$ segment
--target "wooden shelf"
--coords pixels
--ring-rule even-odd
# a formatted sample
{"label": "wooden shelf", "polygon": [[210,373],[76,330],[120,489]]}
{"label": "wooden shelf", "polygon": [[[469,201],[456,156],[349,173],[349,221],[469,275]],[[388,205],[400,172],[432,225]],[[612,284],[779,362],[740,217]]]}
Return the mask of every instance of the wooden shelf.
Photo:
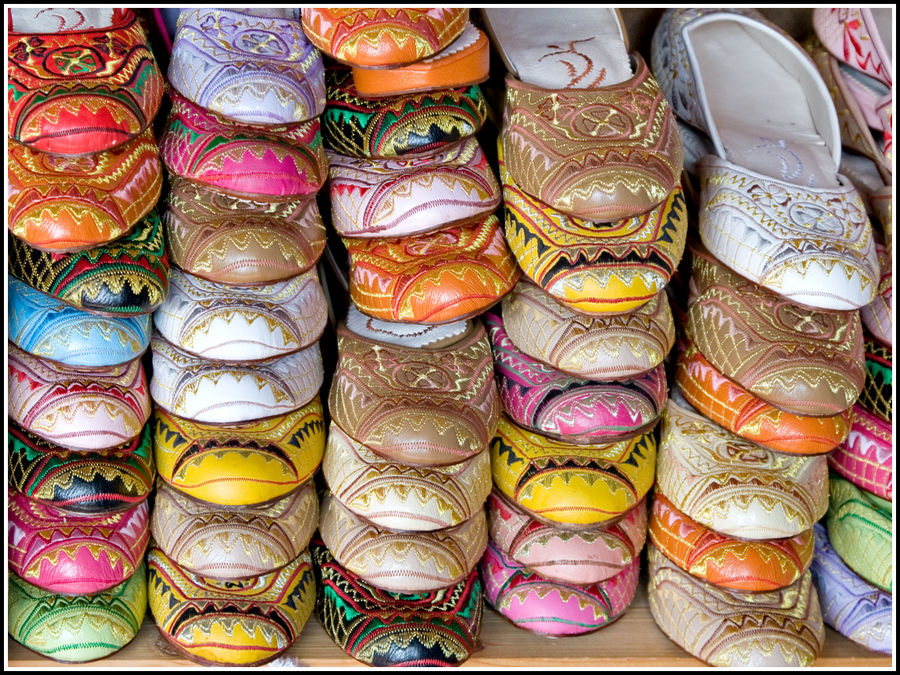
{"label": "wooden shelf", "polygon": [[[486,604],[481,636],[482,648],[460,667],[502,668],[529,667],[607,667],[616,668],[645,667],[661,669],[704,666],[702,662],[688,655],[657,628],[650,614],[644,577],[632,606],[618,621],[592,634],[563,638],[543,637],[515,627]],[[149,614],[134,642],[106,659],[82,665],[62,664],[35,654],[8,637],[8,667],[68,667],[128,669],[133,667],[202,668],[183,657],[170,654],[172,648],[161,646],[162,640]],[[343,652],[327,635],[314,614],[297,641],[275,665],[330,668],[367,668]],[[866,650],[827,627],[825,647],[815,666],[836,668],[861,667],[892,667],[892,657]]]}

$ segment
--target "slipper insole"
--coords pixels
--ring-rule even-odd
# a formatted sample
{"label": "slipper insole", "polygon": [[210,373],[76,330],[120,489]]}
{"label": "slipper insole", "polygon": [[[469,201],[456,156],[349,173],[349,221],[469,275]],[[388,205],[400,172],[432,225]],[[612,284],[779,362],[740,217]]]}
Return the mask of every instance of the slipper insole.
{"label": "slipper insole", "polygon": [[579,89],[606,86],[630,79],[633,74],[627,48],[623,38],[618,16],[612,8],[568,8],[541,9],[526,7],[522,8],[483,8],[482,12],[493,41],[510,72],[524,82],[548,89]]}
{"label": "slipper insole", "polygon": [[799,67],[798,58],[766,36],[762,36],[734,21],[718,21],[700,25],[690,31],[690,41],[696,56],[708,104],[729,160],[737,165],[793,184],[821,188],[838,186],[833,157],[822,136],[817,130],[811,105],[834,105],[831,101],[817,101],[808,75]]}

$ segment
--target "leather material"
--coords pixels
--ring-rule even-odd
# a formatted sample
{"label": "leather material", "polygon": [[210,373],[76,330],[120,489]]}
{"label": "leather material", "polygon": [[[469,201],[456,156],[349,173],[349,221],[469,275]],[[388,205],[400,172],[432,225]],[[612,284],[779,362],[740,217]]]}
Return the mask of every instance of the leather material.
{"label": "leather material", "polygon": [[203,183],[217,190],[241,197],[259,197],[271,200],[313,196],[320,190],[327,177],[327,165],[318,118],[294,124],[261,126],[229,121],[196,105],[177,93],[172,93],[173,104],[160,143],[160,154],[168,171],[188,179]]}
{"label": "leather material", "polygon": [[891,424],[870,413],[858,404],[853,406],[853,423],[847,439],[828,456],[829,466],[859,487],[889,501],[893,502],[893,436]]}
{"label": "leather material", "polygon": [[140,567],[149,539],[149,507],[146,500],[121,512],[92,514],[67,513],[55,507],[35,502],[8,486],[7,491],[9,515],[8,552],[10,569],[25,580],[49,592],[73,595],[88,595],[108,590],[129,578]]}
{"label": "leather material", "polygon": [[179,13],[168,71],[168,80],[178,92],[203,108],[238,121],[256,124],[286,124],[304,121],[322,114],[325,104],[324,65],[321,53],[308,41],[299,21],[284,18],[255,16],[251,12],[206,8],[185,10]]}
{"label": "leather material", "polygon": [[382,342],[398,347],[412,349],[428,349],[441,350],[457,343],[473,330],[474,320],[463,319],[443,324],[429,324],[385,321],[367,316],[358,310],[354,303],[349,303],[345,323],[348,330],[354,334],[376,342]]}
{"label": "leather material", "polygon": [[691,576],[666,558],[654,545],[648,544],[649,572],[649,601],[651,614],[660,630],[691,655],[713,666],[730,667],[801,667],[812,666],[824,647],[825,631],[820,605],[810,572],[805,573],[797,582],[783,589],[761,593],[734,591],[719,587]]}
{"label": "leather material", "polygon": [[506,415],[501,415],[497,435],[490,447],[492,476],[497,489],[534,517],[560,527],[574,529],[597,526],[617,518],[637,505],[645,496],[653,484],[657,447],[652,431],[629,439],[606,445],[573,445],[528,432],[511,422]]}
{"label": "leather material", "polygon": [[340,565],[374,587],[394,593],[424,593],[441,590],[464,581],[475,568],[487,544],[488,537],[486,516],[483,510],[477,510],[471,518],[454,527],[422,532],[394,531],[382,528],[353,513],[331,494],[326,494],[322,499],[319,528],[322,539]]}
{"label": "leather material", "polygon": [[669,281],[680,261],[684,250],[688,225],[687,208],[680,184],[655,207],[641,214],[610,222],[595,222],[566,215],[547,206],[518,187],[507,173],[503,159],[503,143],[498,141],[500,175],[503,187],[505,233],[511,249],[524,272],[535,284],[566,305],[587,314],[617,313],[634,310],[657,295]]}
{"label": "leather material", "polygon": [[160,481],[157,485],[154,508],[150,523],[151,533],[155,543],[181,569],[198,575],[219,579],[244,579],[270,573],[283,567],[299,556],[307,547],[318,522],[319,510],[318,501],[313,484],[309,481],[282,498],[264,505],[247,507],[225,507],[199,501]]}
{"label": "leather material", "polygon": [[469,137],[461,141],[412,158],[359,158],[328,152],[332,215],[334,228],[343,237],[406,237],[442,229],[451,225],[481,220],[495,211],[501,200],[500,187],[476,137]]}
{"label": "leather material", "polygon": [[889,47],[883,42],[871,10],[864,8],[817,8],[813,13],[813,24],[815,32],[833,55],[853,68],[891,87],[893,74]]}
{"label": "leather material", "polygon": [[861,406],[873,413],[882,420],[889,422],[893,420],[892,407],[892,384],[893,380],[892,353],[891,349],[869,338],[866,342],[866,378],[863,390],[858,401]]}
{"label": "leather material", "polygon": [[505,166],[513,182],[523,191],[556,210],[583,219],[604,222],[629,218],[651,210],[670,195],[679,181],[683,165],[683,150],[670,106],[642,57],[635,52],[631,54],[634,76],[622,82],[589,89],[547,89],[526,83],[508,73],[501,136]]}
{"label": "leather material", "polygon": [[451,226],[431,233],[405,238],[383,239],[344,239],[350,258],[350,298],[364,314],[383,320],[422,323],[444,323],[474,316],[496,303],[513,287],[520,275],[520,270],[507,246],[497,216],[490,215],[474,224]]}
{"label": "leather material", "polygon": [[795,302],[815,308],[841,310],[857,309],[870,303],[875,295],[879,271],[874,239],[863,201],[849,179],[836,188],[801,187],[738,166],[724,159],[710,155],[699,161],[700,194],[699,231],[702,241],[712,254],[741,276]]}
{"label": "leather material", "polygon": [[409,153],[431,153],[460,140],[474,135],[481,129],[488,115],[487,102],[479,86],[475,85],[437,91],[370,99],[360,96],[353,84],[351,69],[339,68],[326,68],[327,105],[322,117],[322,130],[327,148],[342,155],[357,157],[395,157]]}
{"label": "leather material", "polygon": [[821,604],[825,623],[845,637],[871,650],[892,655],[894,639],[892,595],[881,590],[861,578],[849,568],[831,546],[824,525],[816,524],[814,528],[815,536],[815,555],[811,569]]}
{"label": "leather material", "polygon": [[879,265],[881,272],[876,293],[871,303],[861,308],[860,313],[863,323],[872,335],[882,343],[892,348],[893,344],[894,324],[892,281],[892,264],[891,257],[886,248],[880,244],[876,244],[876,248],[878,252]]}
{"label": "leather material", "polygon": [[203,665],[222,665],[245,666],[258,665],[277,657],[292,645],[304,627],[314,608],[316,588],[310,556],[307,550],[279,571],[242,580],[216,580],[183,571],[156,546],[151,546],[147,556],[149,607],[162,636],[184,656]]}
{"label": "leather material", "polygon": [[402,666],[446,666],[462,664],[477,649],[483,614],[482,584],[477,569],[473,569],[465,580],[453,586],[428,593],[402,594],[383,591],[367,583],[340,565],[322,542],[314,539],[311,547],[319,588],[316,606],[317,615],[328,636],[342,649],[356,660],[377,667]]}
{"label": "leather material", "polygon": [[657,493],[654,498],[649,523],[649,536],[658,549],[671,561],[684,571],[716,586],[739,591],[762,592],[778,590],[796,582],[809,568],[813,558],[814,538],[811,529],[789,538],[749,540],[719,533],[691,519],[679,511],[664,495]]}
{"label": "leather material", "polygon": [[36,151],[21,145],[9,144],[7,165],[8,197],[7,213],[9,230],[29,245],[49,252],[72,252],[105,245],[129,233],[140,220],[151,213],[162,193],[162,169],[152,128],[148,128],[137,137],[113,149],[98,153],[68,157]]}
{"label": "leather material", "polygon": [[167,292],[169,268],[162,225],[155,210],[150,212],[129,234],[111,243],[75,253],[58,253],[41,251],[12,236],[8,236],[8,272],[36,289],[76,307],[92,312],[116,316],[151,313],[161,304]]}
{"label": "leather material", "polygon": [[150,384],[150,394],[157,405],[174,414],[201,423],[230,424],[280,415],[295,411],[307,404],[321,388],[324,376],[322,359],[318,342],[297,352],[265,361],[249,363],[232,363],[208,361],[188,354],[156,335],[151,340],[153,374]]}
{"label": "leather material", "polygon": [[145,373],[140,357],[121,365],[98,368],[79,368],[53,363],[28,354],[10,343],[8,360],[9,416],[25,429],[46,440],[68,449],[88,451],[110,449],[130,441],[139,435],[150,415],[150,400]]}
{"label": "leather material", "polygon": [[384,69],[360,68],[356,67],[352,69],[354,85],[361,96],[378,97],[454,88],[479,83],[489,79],[490,45],[487,36],[468,22],[461,34],[445,48],[433,55],[407,65]]}
{"label": "leather material", "polygon": [[444,49],[461,34],[467,24],[469,16],[469,8],[302,8],[301,13],[303,29],[316,47],[341,62],[363,67],[382,68],[416,62],[429,57]]}
{"label": "leather material", "polygon": [[469,459],[454,465],[434,467],[416,467],[385,459],[353,440],[332,421],[322,466],[322,474],[330,490],[341,503],[353,512],[380,527],[393,530],[429,531],[456,526],[470,519],[482,507],[491,489],[490,458],[486,448]]}
{"label": "leather material", "polygon": [[290,279],[270,284],[250,286],[237,286],[209,281],[175,269],[171,272],[169,293],[161,306],[153,315],[154,324],[159,333],[172,344],[197,357],[218,361],[256,361],[282,356],[304,349],[320,338],[328,319],[327,302],[315,268]]}
{"label": "leather material", "polygon": [[175,175],[169,175],[170,188],[165,199],[165,208],[162,215],[166,230],[167,244],[173,264],[188,273],[219,283],[249,285],[279,281],[297,276],[315,265],[323,253],[325,244],[325,227],[315,199],[301,198],[276,201],[233,196]]}
{"label": "leather material", "polygon": [[7,435],[8,450],[9,484],[29,499],[67,512],[99,515],[130,508],[145,500],[152,489],[156,472],[154,464],[152,440],[150,425],[145,425],[141,433],[130,442],[109,450],[94,452],[73,451],[62,448],[28,432],[10,420]]}
{"label": "leather material", "polygon": [[517,348],[525,354],[554,368],[579,378],[595,380],[623,380],[641,375],[661,364],[675,341],[674,321],[668,299],[664,291],[634,311],[624,314],[601,316],[588,316],[563,305],[531,283],[522,280],[503,300],[502,311],[507,334]]}
{"label": "leather material", "polygon": [[800,455],[825,454],[838,446],[848,435],[851,424],[851,406],[839,413],[822,417],[795,414],[776,408],[718,372],[694,346],[690,345],[678,359],[675,378],[686,400],[700,412],[717,424],[742,437],[776,451]]}
{"label": "leather material", "polygon": [[491,348],[481,322],[475,321],[457,341],[436,348],[403,346],[369,338],[356,333],[343,324],[338,326],[338,360],[329,393],[329,412],[336,423],[350,436],[384,458],[405,464],[433,466],[460,463],[481,452],[494,436],[500,409],[500,402],[493,376]]}
{"label": "leather material", "polygon": [[283,415],[223,426],[199,423],[174,415],[156,406],[149,426],[152,430],[155,456],[160,478],[181,492],[199,500],[218,505],[238,507],[260,504],[281,498],[312,478],[321,463],[325,448],[325,427],[321,400],[318,393],[309,403],[295,411]]}
{"label": "leather material", "polygon": [[112,15],[110,26],[101,28],[22,33],[11,30],[7,33],[8,121],[8,137],[42,152],[65,155],[78,155],[106,151],[137,136],[151,125],[162,101],[165,84],[141,24],[132,9],[116,9]]}
{"label": "leather material", "polygon": [[538,521],[495,489],[487,500],[490,540],[513,561],[529,570],[542,579],[580,586],[595,584],[608,580],[627,570],[640,556],[647,534],[647,503],[642,501],[620,519],[604,527],[571,530],[557,527]]}
{"label": "leather material", "polygon": [[485,600],[503,616],[519,627],[543,635],[558,637],[584,634],[603,627],[623,615],[633,600],[638,583],[640,564],[638,557],[616,576],[602,582],[586,585],[568,584],[545,579],[509,558],[494,542],[490,542],[480,566],[485,588]]}
{"label": "leather material", "polygon": [[667,397],[666,375],[663,364],[625,381],[597,381],[573,377],[526,355],[517,348],[507,334],[501,316],[490,311],[482,315],[490,337],[494,361],[494,371],[504,411],[518,425],[529,431],[570,443],[599,443],[610,442],[643,430],[656,421]]}
{"label": "leather material", "polygon": [[832,546],[848,566],[863,579],[892,594],[893,556],[892,552],[893,528],[892,522],[893,504],[861,489],[839,475],[832,473],[829,482],[830,502],[825,523]]}
{"label": "leather material", "polygon": [[799,415],[823,416],[840,414],[855,403],[864,384],[864,351],[862,327],[859,313],[809,309],[755,284],[749,284],[699,247],[694,252],[685,334],[717,371],[769,404]]}
{"label": "leather material", "polygon": [[828,478],[827,459],[823,456],[804,457],[775,452],[741,438],[715,424],[680,400],[677,391],[672,394],[662,414],[660,443],[656,469],[656,492],[663,495],[683,514],[706,527],[729,536],[753,540],[792,537],[808,531],[828,510]]}
{"label": "leather material", "polygon": [[8,572],[8,611],[9,633],[15,640],[31,650],[56,661],[78,663],[96,660],[113,654],[131,641],[140,630],[147,608],[147,581],[146,566],[142,563],[129,579],[106,591],[91,595],[66,595],[51,593],[25,581],[13,572]]}
{"label": "leather material", "polygon": [[41,358],[73,366],[111,366],[125,363],[141,356],[150,345],[151,317],[147,315],[108,317],[86,312],[72,307],[53,297],[37,290],[7,274],[7,286],[9,305],[8,337],[19,348]]}

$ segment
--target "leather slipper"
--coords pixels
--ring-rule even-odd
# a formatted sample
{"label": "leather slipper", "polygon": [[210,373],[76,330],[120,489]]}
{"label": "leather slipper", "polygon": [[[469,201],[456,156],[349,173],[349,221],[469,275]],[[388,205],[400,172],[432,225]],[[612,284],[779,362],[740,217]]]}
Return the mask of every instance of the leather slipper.
{"label": "leather slipper", "polygon": [[888,501],[893,502],[893,438],[892,425],[857,404],[853,408],[853,423],[847,439],[828,456],[829,465],[835,470],[857,486]]}

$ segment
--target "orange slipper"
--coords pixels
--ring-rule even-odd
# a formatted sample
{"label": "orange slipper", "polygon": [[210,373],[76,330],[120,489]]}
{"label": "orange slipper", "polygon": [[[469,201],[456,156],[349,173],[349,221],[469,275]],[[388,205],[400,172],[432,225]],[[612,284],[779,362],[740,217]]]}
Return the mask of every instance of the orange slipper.
{"label": "orange slipper", "polygon": [[352,75],[357,92],[363,97],[380,97],[460,87],[483,82],[488,78],[490,61],[489,41],[483,32],[468,23],[460,36],[445,49],[433,56],[409,65],[388,69],[352,68]]}
{"label": "orange slipper", "polygon": [[710,583],[735,590],[757,592],[771,591],[786,587],[798,580],[811,564],[814,550],[814,537],[811,529],[793,537],[780,539],[745,540],[719,533],[689,518],[678,510],[664,495],[657,493],[652,504],[649,526],[649,537],[667,558],[685,571]]}
{"label": "orange slipper", "polygon": [[370,316],[384,320],[423,323],[443,323],[476,316],[498,301],[513,288],[521,273],[507,246],[496,215],[490,215],[474,225],[448,227],[425,235],[395,239],[343,239],[350,256],[350,295],[359,310]]}
{"label": "orange slipper", "polygon": [[676,379],[686,400],[702,414],[731,432],[774,450],[792,454],[809,455],[825,453],[837,447],[849,434],[852,407],[836,415],[821,417],[798,415],[781,410],[767,403],[717,371],[692,343],[678,361]]}

